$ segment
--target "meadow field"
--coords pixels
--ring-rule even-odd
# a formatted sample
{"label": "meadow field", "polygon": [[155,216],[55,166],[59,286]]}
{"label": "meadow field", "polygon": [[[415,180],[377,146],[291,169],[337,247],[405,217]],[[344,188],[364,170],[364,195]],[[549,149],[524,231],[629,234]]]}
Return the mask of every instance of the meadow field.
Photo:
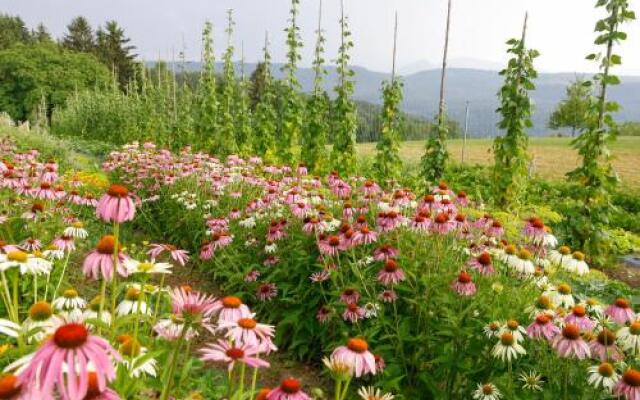
{"label": "meadow field", "polygon": [[[570,144],[572,138],[546,137],[530,138],[529,151],[533,158],[535,167],[535,174],[541,178],[553,180],[562,180],[567,172],[575,168],[580,163],[580,158]],[[613,162],[614,167],[623,185],[634,190],[640,189],[640,137],[618,137],[616,142],[610,147],[615,158]],[[491,165],[493,161],[492,149],[493,138],[482,138],[480,139],[468,139],[465,154],[465,164]],[[411,164],[417,163],[424,152],[424,141],[404,141],[401,146],[401,156],[404,162]],[[448,141],[448,148],[453,161],[461,162],[463,142],[462,138]],[[358,148],[360,157],[373,157],[375,153],[375,143],[359,143]]]}

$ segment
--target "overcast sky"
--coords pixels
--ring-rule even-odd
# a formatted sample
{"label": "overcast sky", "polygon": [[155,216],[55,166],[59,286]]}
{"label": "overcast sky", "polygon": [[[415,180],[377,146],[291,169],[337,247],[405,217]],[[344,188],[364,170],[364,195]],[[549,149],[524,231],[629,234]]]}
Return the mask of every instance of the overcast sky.
{"label": "overcast sky", "polygon": [[[227,9],[233,9],[237,26],[234,42],[238,49],[243,42],[247,61],[256,61],[259,57],[265,30],[270,32],[274,61],[282,61],[285,54],[285,35],[283,31],[288,17],[289,0],[0,0],[0,12],[20,15],[31,28],[42,21],[57,38],[62,36],[69,21],[77,15],[84,15],[95,26],[113,18],[121,24],[136,46],[141,57],[148,60],[171,59],[171,48],[180,51],[184,37],[187,59],[196,60],[200,58],[200,34],[205,20],[213,21],[215,28],[216,49],[219,57],[226,42],[224,35]],[[491,67],[505,62],[505,40],[520,35],[525,10],[530,14],[528,42],[542,53],[536,64],[540,71],[588,72],[593,70],[592,64],[584,60],[585,55],[593,51],[594,23],[601,14],[592,8],[596,0],[453,0],[450,58],[466,66]],[[351,24],[355,46],[352,53],[353,63],[377,71],[390,71],[394,11],[399,15],[398,65],[406,69],[426,61],[434,65],[441,63],[447,0],[345,0],[345,8]],[[630,38],[617,50],[623,57],[623,65],[617,72],[640,75],[640,22],[636,21],[624,27]],[[304,44],[303,65],[310,65],[318,12],[319,0],[301,0],[300,23]],[[339,43],[339,0],[323,0],[323,27],[327,34],[327,60],[333,60]],[[640,0],[629,0],[632,7],[640,14]]]}

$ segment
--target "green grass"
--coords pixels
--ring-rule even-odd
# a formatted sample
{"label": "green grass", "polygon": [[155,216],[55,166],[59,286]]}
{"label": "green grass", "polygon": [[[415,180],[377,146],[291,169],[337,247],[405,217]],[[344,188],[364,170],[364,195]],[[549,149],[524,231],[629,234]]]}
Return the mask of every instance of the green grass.
{"label": "green grass", "polygon": [[[530,138],[530,153],[533,157],[535,168],[535,174],[541,178],[553,180],[562,180],[567,172],[579,165],[580,159],[577,153],[570,145],[571,138],[560,138],[545,137],[541,138]],[[620,137],[610,148],[615,158],[613,164],[624,186],[634,189],[640,189],[640,137]],[[472,164],[489,165],[493,163],[492,145],[493,139],[468,139],[465,151],[465,163]],[[418,163],[424,151],[424,141],[407,141],[401,145],[401,156],[408,165]],[[460,162],[463,142],[460,138],[448,141],[448,148],[453,160]],[[375,153],[375,143],[362,143],[357,146],[358,152],[361,157],[372,157]]]}

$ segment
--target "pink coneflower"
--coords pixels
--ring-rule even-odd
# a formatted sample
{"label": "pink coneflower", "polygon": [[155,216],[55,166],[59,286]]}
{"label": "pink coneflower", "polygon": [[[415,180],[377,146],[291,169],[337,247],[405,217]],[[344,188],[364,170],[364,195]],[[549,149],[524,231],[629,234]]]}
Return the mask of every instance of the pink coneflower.
{"label": "pink coneflower", "polygon": [[52,400],[51,395],[42,393],[35,387],[27,388],[26,385],[20,383],[17,376],[9,374],[0,377],[0,399],[15,400]]}
{"label": "pink coneflower", "polygon": [[322,270],[317,272],[312,273],[310,277],[310,280],[315,283],[318,283],[323,282],[329,279],[330,275],[329,270],[325,269]]}
{"label": "pink coneflower", "polygon": [[366,226],[363,226],[356,231],[353,235],[351,242],[353,245],[368,244],[374,243],[377,239],[377,233]]}
{"label": "pink coneflower", "polygon": [[593,329],[596,323],[588,317],[584,306],[580,304],[574,306],[571,313],[565,317],[565,323],[577,325],[581,331],[589,331]]}
{"label": "pink coneflower", "polygon": [[20,247],[26,251],[31,252],[39,251],[42,249],[42,245],[41,241],[37,239],[30,238],[25,240],[20,244]]}
{"label": "pink coneflower", "polygon": [[101,238],[96,247],[85,259],[83,265],[83,272],[85,276],[91,279],[97,279],[101,278],[109,281],[113,278],[114,266],[114,252],[117,246],[117,251],[118,261],[117,272],[124,277],[128,276],[128,272],[124,265],[127,256],[120,252],[120,243],[116,244],[116,240],[114,236],[110,235],[106,235]]}
{"label": "pink coneflower", "polygon": [[489,275],[495,272],[492,262],[491,256],[488,252],[484,252],[476,257],[470,259],[467,264],[469,267],[478,271],[484,275]]}
{"label": "pink coneflower", "polygon": [[375,261],[381,261],[390,258],[396,258],[399,254],[399,250],[387,244],[383,244],[374,251],[373,256]]}
{"label": "pink coneflower", "polygon": [[255,320],[255,314],[250,314],[248,317],[241,318],[234,322],[228,321],[219,321],[218,330],[227,330],[227,335],[234,340],[234,343],[239,343],[245,345],[258,347],[261,353],[269,354],[269,353],[278,349],[273,343],[272,340],[275,330],[274,326],[260,323]]}
{"label": "pink coneflower", "polygon": [[618,361],[622,360],[624,356],[616,344],[617,336],[616,338],[616,333],[604,327],[598,334],[595,339],[590,342],[589,345],[592,357],[604,362],[609,360]]}
{"label": "pink coneflower", "polygon": [[230,220],[235,220],[240,218],[241,216],[241,211],[237,208],[232,208],[229,213],[229,216],[228,216]]}
{"label": "pink coneflower", "polygon": [[346,305],[346,308],[342,315],[343,320],[348,321],[355,323],[364,318],[366,314],[366,310],[358,305],[357,303],[351,303]]}
{"label": "pink coneflower", "polygon": [[227,246],[231,244],[234,238],[225,230],[219,230],[212,232],[211,237],[210,245],[212,246],[213,252],[219,249]]}
{"label": "pink coneflower", "polygon": [[254,368],[270,367],[268,362],[257,357],[260,352],[259,346],[248,345],[240,343],[231,344],[225,340],[219,339],[216,343],[208,345],[199,350],[202,354],[201,361],[210,361],[226,363],[229,371],[233,370],[236,362],[242,363]]}
{"label": "pink coneflower", "polygon": [[370,180],[366,180],[362,186],[362,190],[365,195],[374,195],[380,192],[381,190],[379,185],[374,181]]}
{"label": "pink coneflower", "polygon": [[527,222],[523,230],[523,234],[529,238],[533,240],[537,240],[545,236],[547,232],[544,222],[540,218],[536,217],[531,217]]}
{"label": "pink coneflower", "polygon": [[556,335],[552,340],[552,346],[559,356],[565,358],[576,358],[581,360],[590,357],[591,353],[588,344],[582,339],[579,327],[573,324],[566,324],[560,334]]}
{"label": "pink coneflower", "polygon": [[396,293],[393,289],[386,289],[381,292],[378,296],[379,299],[385,303],[392,303],[396,301],[398,297]]}
{"label": "pink coneflower", "polygon": [[57,238],[53,241],[53,245],[57,247],[58,249],[66,252],[70,252],[75,250],[74,238],[72,236],[64,235],[63,233],[63,235]]}
{"label": "pink coneflower", "polygon": [[276,297],[278,292],[277,287],[274,283],[264,283],[257,288],[256,293],[257,298],[261,301],[268,301]]}
{"label": "pink coneflower", "polygon": [[337,255],[342,244],[341,237],[334,235],[332,235],[318,241],[318,248],[321,254],[332,256]]}
{"label": "pink coneflower", "polygon": [[543,338],[547,340],[551,340],[554,336],[560,333],[560,329],[552,322],[552,317],[546,314],[539,314],[535,319],[535,321],[527,327],[527,335],[532,338],[539,339]]}
{"label": "pink coneflower", "polygon": [[449,214],[442,212],[437,214],[432,223],[431,228],[432,232],[444,235],[448,233],[453,229],[455,225],[450,219]]}
{"label": "pink coneflower", "polygon": [[504,234],[504,229],[502,225],[499,221],[495,220],[493,220],[492,222],[491,220],[491,224],[486,230],[486,234],[489,236],[499,238],[503,236]]}
{"label": "pink coneflower", "polygon": [[191,323],[196,323],[213,333],[214,328],[211,320],[216,311],[216,299],[212,296],[199,293],[188,288],[182,287],[175,288],[169,293],[172,301],[172,311],[178,318]]}
{"label": "pink coneflower", "polygon": [[58,180],[58,176],[57,172],[58,168],[56,163],[52,161],[50,161],[46,163],[44,167],[43,172],[40,178],[42,182],[48,183],[50,184]]}
{"label": "pink coneflower", "polygon": [[410,223],[411,228],[417,231],[424,232],[428,232],[430,228],[431,224],[431,220],[429,219],[430,213],[427,211],[419,211],[413,218]]}
{"label": "pink coneflower", "polygon": [[397,262],[393,259],[385,260],[383,268],[378,272],[377,279],[382,284],[387,286],[396,284],[406,279],[403,270],[397,266]]}
{"label": "pink coneflower", "polygon": [[251,271],[245,274],[244,279],[245,282],[255,282],[259,278],[261,274],[260,271],[254,270]]}
{"label": "pink coneflower", "polygon": [[454,280],[450,287],[458,294],[462,296],[473,296],[476,292],[476,287],[472,280],[472,276],[465,271],[461,271],[458,276],[456,280]]}
{"label": "pink coneflower", "polygon": [[[121,356],[108,342],[101,337],[90,335],[88,330],[83,324],[69,323],[58,328],[51,339],[46,341],[36,352],[26,368],[19,376],[19,383],[31,385],[37,382],[44,393],[51,393],[55,387],[63,398],[84,399],[89,390],[89,377],[88,364],[91,363],[94,367],[100,392],[105,391],[107,382],[115,379],[115,370],[111,362],[112,359],[120,362]],[[66,372],[63,368],[62,363],[66,363]]]}
{"label": "pink coneflower", "polygon": [[626,322],[635,320],[635,314],[631,308],[628,300],[622,298],[618,298],[613,304],[609,305],[605,311],[605,314],[609,316],[617,323],[623,326]]}
{"label": "pink coneflower", "polygon": [[332,309],[326,306],[321,306],[318,310],[316,314],[316,319],[321,323],[325,323],[333,313]]}
{"label": "pink coneflower", "polygon": [[307,217],[303,220],[303,224],[302,231],[308,234],[313,233],[320,233],[324,232],[327,228],[326,222],[316,217]]}
{"label": "pink coneflower", "polygon": [[84,400],[121,400],[120,396],[113,390],[107,387],[101,390],[100,387],[97,372],[89,372],[88,377],[88,388],[87,393],[84,398]]}
{"label": "pink coneflower", "polygon": [[458,205],[462,207],[467,207],[469,204],[469,200],[467,194],[463,191],[459,191],[455,200]]}
{"label": "pink coneflower", "polygon": [[347,304],[356,303],[358,302],[360,298],[360,294],[356,289],[352,288],[347,288],[340,294],[340,299],[343,303]]}
{"label": "pink coneflower", "polygon": [[96,210],[96,216],[107,222],[111,222],[120,223],[132,220],[135,214],[135,205],[133,200],[130,196],[127,188],[121,185],[116,184],[112,184],[105,195],[103,195],[98,202]]}
{"label": "pink coneflower", "polygon": [[251,315],[249,308],[244,304],[240,298],[233,296],[227,296],[216,301],[214,305],[215,312],[218,314],[218,322],[227,321],[234,322],[241,318],[247,317]]}
{"label": "pink coneflower", "polygon": [[46,182],[42,182],[39,187],[34,189],[33,192],[34,197],[44,200],[52,200],[56,198],[55,192],[54,191],[51,186],[51,184]]}
{"label": "pink coneflower", "polygon": [[290,205],[290,208],[293,215],[299,218],[303,218],[307,216],[311,210],[312,209],[310,205],[302,201],[298,202]]}
{"label": "pink coneflower", "polygon": [[351,187],[346,183],[338,179],[331,185],[331,189],[333,193],[337,196],[341,198],[348,198],[351,192]]}
{"label": "pink coneflower", "polygon": [[357,378],[366,374],[370,374],[375,375],[377,371],[376,368],[375,356],[368,350],[368,344],[364,339],[356,338],[350,338],[347,342],[345,346],[341,346],[335,349],[332,354],[331,357],[351,366],[351,374]]}
{"label": "pink coneflower", "polygon": [[183,266],[189,261],[189,255],[188,251],[180,249],[173,245],[169,244],[161,244],[151,243],[150,245],[150,249],[147,254],[154,259],[158,258],[163,252],[168,252],[172,260],[173,260]]}
{"label": "pink coneflower", "polygon": [[640,400],[640,371],[630,368],[622,374],[622,378],[618,381],[613,390],[613,394],[616,396],[625,396],[625,400]]}
{"label": "pink coneflower", "polygon": [[281,383],[279,387],[270,391],[266,396],[265,400],[312,400],[305,392],[301,390],[301,385],[299,381],[293,378],[285,378]]}
{"label": "pink coneflower", "polygon": [[263,265],[266,266],[272,266],[277,265],[280,261],[280,257],[279,257],[276,255],[268,255],[263,262]]}

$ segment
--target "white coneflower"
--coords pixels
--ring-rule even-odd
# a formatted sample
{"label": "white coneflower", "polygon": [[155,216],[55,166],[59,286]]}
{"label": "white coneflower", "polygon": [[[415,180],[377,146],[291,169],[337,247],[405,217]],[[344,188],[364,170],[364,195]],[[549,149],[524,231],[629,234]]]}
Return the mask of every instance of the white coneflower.
{"label": "white coneflower", "polygon": [[571,249],[567,246],[560,246],[557,250],[553,250],[549,251],[548,256],[549,261],[554,265],[561,268],[566,268],[566,264],[571,258]]}
{"label": "white coneflower", "polygon": [[525,339],[523,338],[527,335],[526,333],[526,329],[520,325],[518,321],[514,320],[508,320],[501,328],[498,336],[500,336],[504,333],[510,333],[515,341],[519,343]]}
{"label": "white coneflower", "polygon": [[493,347],[492,351],[492,355],[496,358],[500,359],[504,362],[510,363],[515,360],[520,356],[526,354],[526,350],[516,341],[512,333],[508,332],[505,332],[500,335],[500,339],[498,343]]}
{"label": "white coneflower", "polygon": [[575,304],[575,300],[572,293],[572,289],[570,285],[565,283],[558,285],[557,290],[554,297],[554,302],[560,306],[568,309],[573,307]]}
{"label": "white coneflower", "polygon": [[98,314],[100,314],[100,321],[108,326],[111,324],[112,316],[108,310],[102,310],[101,314],[99,313],[101,298],[98,294],[89,304],[89,307],[84,311],[82,315],[82,319],[89,324],[91,324],[93,320],[98,320]]}
{"label": "white coneflower", "polygon": [[148,260],[141,262],[130,258],[124,261],[124,265],[127,270],[129,274],[143,273],[144,274],[171,274],[172,265],[169,263],[159,262],[159,263],[154,260]]}
{"label": "white coneflower", "polygon": [[478,384],[477,388],[473,393],[473,400],[498,400],[503,397],[501,393],[495,385],[491,383],[487,383],[485,384]]}
{"label": "white coneflower", "polygon": [[384,393],[379,389],[377,389],[371,386],[366,387],[362,387],[358,389],[358,394],[362,400],[394,400],[394,395],[388,393]]}
{"label": "white coneflower", "polygon": [[588,383],[592,386],[597,389],[601,389],[605,390],[609,393],[611,393],[614,387],[620,378],[620,375],[616,372],[614,366],[607,362],[604,362],[599,365],[589,367],[588,370],[589,375],[588,378]]}
{"label": "white coneflower", "polygon": [[22,329],[20,325],[13,322],[9,320],[4,319],[0,319],[0,334],[15,338],[19,336]]}
{"label": "white coneflower", "polygon": [[240,220],[238,224],[242,227],[245,228],[250,229],[255,227],[256,225],[256,221],[254,217],[247,217],[247,218]]}
{"label": "white coneflower", "polygon": [[585,255],[579,251],[575,251],[569,260],[564,263],[564,268],[570,272],[574,273],[578,275],[584,275],[588,273],[589,269],[588,264],[584,261]]}
{"label": "white coneflower", "polygon": [[28,274],[35,275],[48,274],[52,267],[52,263],[49,261],[31,254],[29,254],[20,250],[14,250],[4,254],[0,254],[0,271],[4,271],[13,267],[19,267],[21,275]]}
{"label": "white coneflower", "polygon": [[483,326],[483,331],[486,337],[490,339],[499,337],[502,328],[502,324],[498,321],[493,321]]}
{"label": "white coneflower", "polygon": [[365,311],[365,318],[368,318],[377,317],[378,312],[380,309],[380,305],[376,303],[366,303],[363,307]]}
{"label": "white coneflower", "polygon": [[63,292],[62,296],[54,299],[52,303],[53,307],[58,310],[63,311],[68,311],[76,309],[84,309],[87,304],[86,300],[79,296],[78,292],[74,289],[68,289]]}
{"label": "white coneflower", "polygon": [[47,248],[47,249],[42,252],[43,255],[46,259],[51,260],[60,260],[64,258],[65,256],[65,252],[56,246],[52,244]]}
{"label": "white coneflower", "polygon": [[623,350],[632,354],[636,356],[640,355],[640,320],[636,320],[629,325],[622,328],[617,332],[617,339],[618,343]]}
{"label": "white coneflower", "polygon": [[84,229],[82,222],[78,221],[76,221],[70,226],[66,228],[63,232],[65,236],[69,236],[75,238],[84,239],[88,236],[88,232]]}
{"label": "white coneflower", "polygon": [[270,254],[272,254],[276,252],[278,248],[277,244],[274,242],[267,242],[267,243],[264,248],[265,253]]}
{"label": "white coneflower", "polygon": [[146,314],[150,314],[151,311],[146,302],[141,299],[141,289],[132,285],[127,290],[125,295],[125,299],[119,303],[116,309],[117,314],[121,316],[126,315],[137,313]]}
{"label": "white coneflower", "polygon": [[29,343],[42,341],[46,337],[52,334],[58,326],[62,323],[60,318],[53,313],[53,309],[49,303],[43,301],[39,301],[31,306],[28,313],[28,318],[25,319],[23,323],[23,328],[24,332],[36,332],[27,339]]}
{"label": "white coneflower", "polygon": [[145,375],[156,377],[157,373],[157,362],[154,358],[147,355],[147,349],[143,347],[136,341],[128,335],[123,335],[118,338],[120,345],[118,349],[119,353],[123,355],[122,363],[128,371],[130,376],[134,378],[138,378]]}
{"label": "white coneflower", "polygon": [[525,249],[521,249],[518,253],[517,257],[510,258],[510,266],[517,272],[521,275],[533,275],[535,272],[535,266],[532,260],[532,253]]}
{"label": "white coneflower", "polygon": [[540,392],[544,389],[542,387],[543,383],[543,379],[542,375],[533,370],[528,371],[530,372],[521,372],[518,379],[523,383],[522,389],[527,390],[534,392]]}

